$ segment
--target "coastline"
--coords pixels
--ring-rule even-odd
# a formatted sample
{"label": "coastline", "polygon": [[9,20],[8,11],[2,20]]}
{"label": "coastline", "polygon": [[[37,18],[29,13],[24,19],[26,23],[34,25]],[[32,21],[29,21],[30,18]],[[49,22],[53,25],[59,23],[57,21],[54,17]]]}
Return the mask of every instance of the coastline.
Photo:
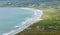
{"label": "coastline", "polygon": [[[16,29],[18,30],[12,30],[11,32],[3,34],[4,35],[13,35],[18,33],[22,31],[31,25],[40,20],[42,20],[41,17],[43,15],[43,11],[38,9],[30,8],[19,8],[21,9],[32,10],[34,12],[34,16],[32,16],[32,18],[27,19],[23,24],[21,27],[19,26],[15,26],[20,28]],[[34,20],[34,21],[33,22],[33,20]]]}

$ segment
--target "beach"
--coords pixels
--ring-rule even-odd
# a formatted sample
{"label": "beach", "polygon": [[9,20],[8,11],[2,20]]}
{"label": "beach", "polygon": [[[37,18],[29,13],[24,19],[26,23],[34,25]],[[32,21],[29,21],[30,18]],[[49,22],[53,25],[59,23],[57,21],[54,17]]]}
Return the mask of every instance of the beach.
{"label": "beach", "polygon": [[23,30],[27,28],[36,22],[42,20],[41,17],[43,15],[43,11],[38,9],[30,8],[22,8],[20,9],[31,10],[34,12],[34,16],[32,16],[32,18],[27,19],[25,22],[24,21],[22,26],[15,26],[19,28],[16,30],[14,30],[10,32],[3,34],[4,35],[14,35],[18,33],[23,31]]}

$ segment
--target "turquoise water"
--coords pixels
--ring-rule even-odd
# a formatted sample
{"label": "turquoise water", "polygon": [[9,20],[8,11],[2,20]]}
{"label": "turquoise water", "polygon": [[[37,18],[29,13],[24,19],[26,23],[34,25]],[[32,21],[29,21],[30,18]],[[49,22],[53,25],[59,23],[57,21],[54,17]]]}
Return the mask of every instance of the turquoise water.
{"label": "turquoise water", "polygon": [[27,20],[27,18],[31,18],[34,12],[30,11],[31,10],[26,10],[18,8],[0,8],[0,35],[2,35],[2,34],[10,32],[12,30],[16,29],[15,26],[17,25],[21,25],[23,21]]}

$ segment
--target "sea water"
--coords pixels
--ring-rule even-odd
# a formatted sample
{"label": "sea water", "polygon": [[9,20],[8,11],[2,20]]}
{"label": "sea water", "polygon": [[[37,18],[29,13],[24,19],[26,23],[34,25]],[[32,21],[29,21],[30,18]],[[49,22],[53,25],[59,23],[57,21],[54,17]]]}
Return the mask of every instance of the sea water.
{"label": "sea water", "polygon": [[19,8],[0,8],[0,35],[2,35],[2,34],[10,32],[11,30],[18,29],[14,26],[22,25],[22,22],[26,21],[29,17],[30,19],[34,13],[33,11],[29,10],[27,10]]}

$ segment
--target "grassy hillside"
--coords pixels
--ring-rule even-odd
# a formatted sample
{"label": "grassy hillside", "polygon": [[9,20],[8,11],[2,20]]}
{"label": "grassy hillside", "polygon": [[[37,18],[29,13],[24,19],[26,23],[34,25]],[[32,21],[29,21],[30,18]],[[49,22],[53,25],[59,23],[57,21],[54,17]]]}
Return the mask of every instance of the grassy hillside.
{"label": "grassy hillside", "polygon": [[60,35],[60,10],[54,9],[55,8],[51,8],[49,9],[45,9],[43,10],[44,14],[42,17],[43,20],[39,21],[32,25],[31,26],[20,33],[16,34],[17,35]]}
{"label": "grassy hillside", "polygon": [[43,20],[37,22],[29,27],[23,31],[15,35],[60,35],[60,2],[43,2],[45,3],[41,3],[37,4],[39,3],[34,4],[30,4],[33,6],[29,6],[27,7],[39,8],[37,9],[42,9],[44,14],[43,14],[42,18]]}

